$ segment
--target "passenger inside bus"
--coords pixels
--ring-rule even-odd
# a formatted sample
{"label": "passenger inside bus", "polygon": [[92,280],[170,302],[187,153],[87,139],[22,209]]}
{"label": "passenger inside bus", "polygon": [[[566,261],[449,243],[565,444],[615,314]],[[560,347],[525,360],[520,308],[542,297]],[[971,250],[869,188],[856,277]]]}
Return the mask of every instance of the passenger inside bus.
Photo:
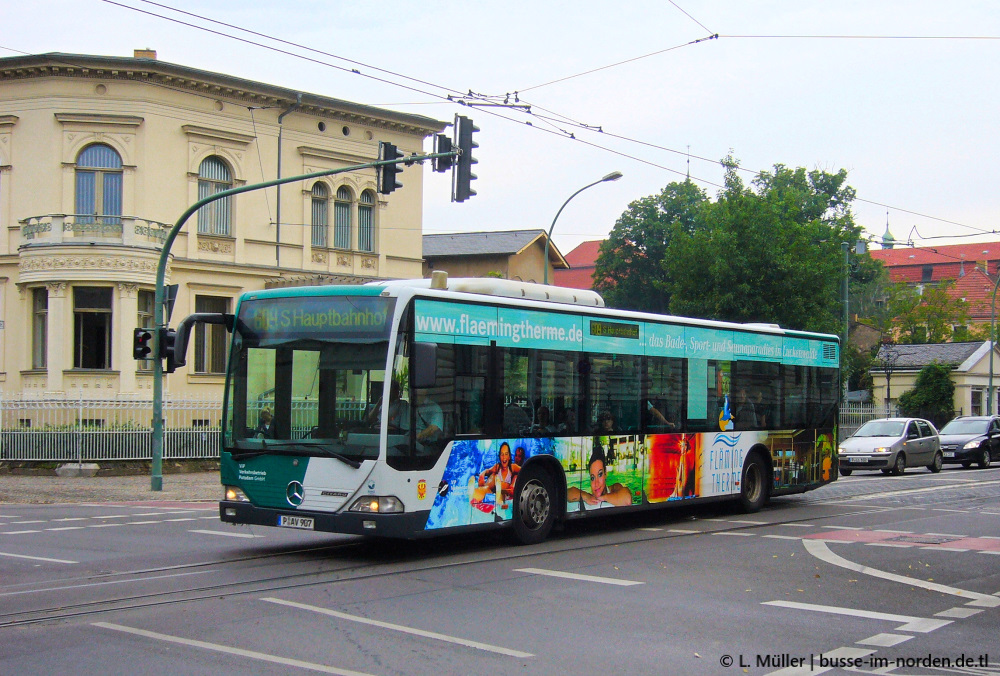
{"label": "passenger inside bus", "polygon": [[256,429],[254,435],[255,438],[274,438],[274,429],[272,423],[273,417],[269,407],[264,407],[259,414],[259,421]]}

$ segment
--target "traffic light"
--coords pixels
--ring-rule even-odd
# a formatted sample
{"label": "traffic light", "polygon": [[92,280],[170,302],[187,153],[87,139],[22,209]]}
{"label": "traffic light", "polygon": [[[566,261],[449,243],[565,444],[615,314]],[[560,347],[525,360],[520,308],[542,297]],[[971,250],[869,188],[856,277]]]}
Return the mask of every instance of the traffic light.
{"label": "traffic light", "polygon": [[174,350],[177,333],[176,329],[160,328],[159,358],[165,358],[166,362],[165,373],[173,373],[176,369],[175,354]]}
{"label": "traffic light", "polygon": [[[434,153],[447,153],[452,152],[453,148],[452,140],[443,134],[436,134],[434,138]],[[433,171],[438,172],[445,172],[452,168],[454,161],[454,156],[449,156],[445,157],[433,158]]]}
{"label": "traffic light", "polygon": [[133,351],[133,357],[137,360],[143,360],[151,358],[153,331],[145,328],[134,328]]}
{"label": "traffic light", "polygon": [[[378,192],[382,194],[388,195],[396,189],[402,187],[402,184],[397,181],[397,176],[402,170],[399,164],[387,164],[376,167]],[[404,155],[398,150],[394,144],[383,142],[379,142],[379,161],[403,159]]]}
{"label": "traffic light", "polygon": [[471,187],[471,181],[477,178],[472,172],[472,165],[477,164],[478,160],[472,156],[472,150],[479,146],[473,139],[473,134],[480,129],[473,124],[472,119],[456,115],[455,122],[455,131],[457,144],[461,152],[457,159],[457,165],[455,174],[452,201],[461,202],[477,194]]}

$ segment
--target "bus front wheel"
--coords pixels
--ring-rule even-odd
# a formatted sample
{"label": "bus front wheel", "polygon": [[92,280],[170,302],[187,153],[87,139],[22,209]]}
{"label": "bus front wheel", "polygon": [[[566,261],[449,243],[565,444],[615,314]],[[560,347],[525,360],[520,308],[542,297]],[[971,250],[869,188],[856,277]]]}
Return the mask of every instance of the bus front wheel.
{"label": "bus front wheel", "polygon": [[766,504],[768,497],[768,486],[765,480],[767,476],[767,469],[759,454],[753,453],[746,458],[743,469],[739,500],[743,512],[750,513],[758,511]]}
{"label": "bus front wheel", "polygon": [[516,511],[513,517],[513,527],[516,538],[521,544],[535,544],[544,540],[550,532],[556,519],[555,486],[550,474],[537,465],[523,469],[518,478],[514,503]]}

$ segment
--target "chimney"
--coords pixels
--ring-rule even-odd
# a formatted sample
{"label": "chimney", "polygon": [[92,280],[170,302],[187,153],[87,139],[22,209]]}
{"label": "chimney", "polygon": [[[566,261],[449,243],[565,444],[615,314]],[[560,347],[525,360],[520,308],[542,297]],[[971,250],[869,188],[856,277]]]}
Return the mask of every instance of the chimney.
{"label": "chimney", "polygon": [[134,58],[139,59],[147,59],[156,60],[157,56],[156,51],[152,49],[147,48],[145,49],[134,49]]}

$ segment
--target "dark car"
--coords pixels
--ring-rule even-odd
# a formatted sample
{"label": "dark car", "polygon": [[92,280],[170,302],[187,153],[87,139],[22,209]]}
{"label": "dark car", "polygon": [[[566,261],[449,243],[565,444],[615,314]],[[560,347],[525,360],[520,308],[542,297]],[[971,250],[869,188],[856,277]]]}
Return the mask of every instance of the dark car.
{"label": "dark car", "polygon": [[940,430],[940,442],[944,463],[961,464],[967,468],[976,462],[981,469],[988,468],[994,460],[1000,460],[1000,416],[964,416],[953,419]]}

